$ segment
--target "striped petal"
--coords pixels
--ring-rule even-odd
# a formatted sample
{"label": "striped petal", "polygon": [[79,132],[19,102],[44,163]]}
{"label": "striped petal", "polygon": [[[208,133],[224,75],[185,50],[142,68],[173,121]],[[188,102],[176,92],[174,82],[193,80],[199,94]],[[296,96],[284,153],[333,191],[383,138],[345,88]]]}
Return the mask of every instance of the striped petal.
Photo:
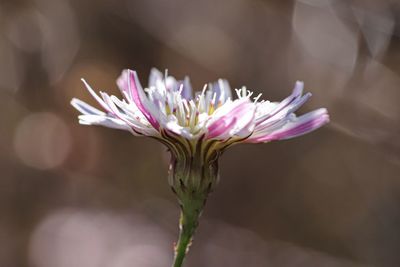
{"label": "striped petal", "polygon": [[229,103],[227,103],[220,108],[216,110],[213,119],[207,127],[208,131],[207,138],[216,138],[224,140],[232,136],[241,131],[248,126],[253,121],[255,110],[254,104],[247,99],[240,99]]}
{"label": "striped petal", "polygon": [[155,129],[159,129],[159,124],[155,117],[151,114],[148,100],[141,86],[135,71],[128,70],[124,70],[120,76],[117,81],[118,86],[120,87],[122,91],[126,92],[130,99],[133,101],[149,122]]}
{"label": "striped petal", "polygon": [[256,138],[248,138],[247,142],[255,143],[262,142],[267,142],[275,140],[282,140],[291,138],[306,134],[320,127],[329,122],[329,116],[325,107],[317,110],[313,111],[294,119],[286,124],[278,130],[274,131],[263,136],[260,136]]}
{"label": "striped petal", "polygon": [[[257,118],[256,117],[256,121],[257,125],[260,124],[265,121],[272,118],[278,117],[278,118],[285,114],[287,114],[287,110],[292,108],[294,104],[298,103],[295,101],[300,98],[303,91],[304,85],[304,83],[300,81],[297,81],[291,95],[282,101],[269,113],[263,114]],[[312,95],[308,94],[306,98],[307,99]]]}

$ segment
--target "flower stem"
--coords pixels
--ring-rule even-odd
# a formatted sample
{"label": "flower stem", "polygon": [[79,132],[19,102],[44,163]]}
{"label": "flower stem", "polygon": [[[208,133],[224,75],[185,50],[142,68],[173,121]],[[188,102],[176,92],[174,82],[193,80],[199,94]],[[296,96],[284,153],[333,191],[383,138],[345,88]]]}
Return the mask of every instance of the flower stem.
{"label": "flower stem", "polygon": [[183,205],[180,220],[180,232],[178,241],[175,248],[175,256],[174,260],[173,267],[181,267],[183,263],[185,257],[187,253],[192,242],[193,236],[198,225],[198,222],[201,211],[196,205],[189,205],[184,207]]}

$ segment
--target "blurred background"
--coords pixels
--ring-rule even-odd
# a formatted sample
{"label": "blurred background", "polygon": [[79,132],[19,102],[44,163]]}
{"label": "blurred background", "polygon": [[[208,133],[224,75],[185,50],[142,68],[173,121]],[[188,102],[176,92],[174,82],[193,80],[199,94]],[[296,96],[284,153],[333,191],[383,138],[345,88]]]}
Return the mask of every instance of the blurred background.
{"label": "blurred background", "polygon": [[400,39],[400,2],[393,0],[333,1],[325,0],[241,0],[201,1],[169,0],[126,1],[32,0],[0,0],[0,267],[148,267],[169,266],[172,260],[173,242],[177,239],[179,207],[167,183],[168,154],[160,144],[148,138],[134,138],[129,133],[105,128],[78,126],[77,113],[69,104],[71,97],[77,97],[96,105],[80,81],[82,76],[95,88],[119,95],[114,82],[123,68],[137,69],[143,85],[152,66],[165,70],[179,78],[189,75],[197,91],[207,82],[221,77],[229,79],[233,88],[245,85],[252,90],[263,93],[263,99],[278,101],[289,95],[296,80],[303,80],[313,97],[299,113],[326,106],[332,116],[330,125],[301,138],[268,144],[234,146],[221,159],[221,183],[209,199],[186,266],[199,267],[227,266],[231,267],[298,266],[400,266]]}

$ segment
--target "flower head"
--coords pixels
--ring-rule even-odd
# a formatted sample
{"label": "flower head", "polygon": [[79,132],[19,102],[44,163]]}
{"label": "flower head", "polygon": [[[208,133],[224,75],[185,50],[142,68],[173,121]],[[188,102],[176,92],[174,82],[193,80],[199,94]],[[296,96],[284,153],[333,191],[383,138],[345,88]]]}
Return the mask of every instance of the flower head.
{"label": "flower head", "polygon": [[243,87],[235,90],[237,97],[232,97],[230,86],[226,80],[220,79],[216,82],[205,85],[202,91],[193,93],[189,78],[179,81],[172,76],[164,75],[156,69],[151,70],[148,87],[143,89],[135,71],[129,70],[124,70],[116,82],[123,96],[122,100],[112,95],[102,92],[98,95],[85,80],[82,80],[90,93],[100,104],[104,111],[99,110],[75,98],[70,103],[83,114],[79,116],[79,123],[87,125],[100,125],[112,128],[127,130],[135,135],[150,136],[168,141],[179,139],[183,143],[195,143],[199,140],[208,141],[216,141],[221,148],[225,146],[240,142],[249,143],[258,143],[291,138],[307,133],[327,123],[330,119],[325,108],[319,109],[298,117],[293,113],[308,100],[311,94],[302,95],[303,87],[303,82],[297,81],[292,94],[281,102],[260,101],[261,94],[255,97],[252,92]]}
{"label": "flower head", "polygon": [[311,97],[310,93],[303,95],[303,82],[297,81],[292,94],[280,102],[273,102],[260,100],[261,94],[254,96],[252,92],[243,87],[236,90],[236,97],[232,96],[231,88],[226,80],[220,79],[217,82],[206,84],[201,92],[193,92],[189,79],[177,80],[172,76],[162,73],[156,69],[151,69],[148,87],[142,87],[135,71],[129,70],[124,70],[118,79],[117,84],[123,96],[121,99],[103,92],[97,94],[86,81],[82,80],[90,93],[97,101],[103,109],[103,112],[77,99],[72,99],[71,104],[83,114],[79,116],[79,123],[87,125],[99,125],[128,131],[135,135],[141,135],[153,137],[165,144],[171,151],[174,159],[182,159],[183,169],[191,169],[188,165],[195,157],[202,164],[216,160],[221,153],[228,147],[237,143],[261,143],[291,138],[310,132],[320,127],[329,121],[329,116],[326,109],[321,108],[298,117],[293,113]]}

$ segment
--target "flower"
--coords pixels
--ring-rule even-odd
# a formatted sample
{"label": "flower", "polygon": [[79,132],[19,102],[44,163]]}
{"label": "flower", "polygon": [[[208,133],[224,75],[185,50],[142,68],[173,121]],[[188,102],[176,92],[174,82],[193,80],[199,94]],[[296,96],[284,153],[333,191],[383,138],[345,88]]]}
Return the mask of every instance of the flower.
{"label": "flower", "polygon": [[99,125],[128,131],[134,135],[152,137],[166,145],[171,152],[169,183],[173,191],[177,196],[182,209],[181,226],[181,233],[177,248],[175,266],[180,266],[197,225],[198,220],[208,195],[218,182],[218,159],[225,149],[237,143],[262,143],[296,137],[317,129],[329,121],[329,116],[326,109],[321,108],[298,117],[293,113],[310,98],[311,93],[303,94],[303,82],[297,81],[292,94],[280,102],[260,101],[261,94],[253,98],[253,93],[244,87],[235,90],[237,97],[233,99],[228,81],[222,79],[204,86],[203,90],[194,94],[188,77],[178,81],[167,73],[163,74],[156,69],[151,69],[148,87],[143,89],[135,71],[125,69],[116,82],[123,96],[123,100],[103,92],[98,95],[85,80],[82,80],[90,93],[105,111],[101,111],[76,98],[72,99],[71,104],[83,114],[79,116],[79,123],[86,125]]}
{"label": "flower", "polygon": [[298,117],[293,113],[308,100],[311,94],[302,95],[303,87],[303,82],[297,81],[292,94],[281,102],[259,101],[261,94],[252,99],[253,93],[244,87],[236,90],[237,98],[233,99],[228,81],[222,79],[204,86],[202,92],[196,92],[194,97],[190,82],[188,77],[181,81],[177,81],[174,77],[163,74],[156,69],[151,69],[148,88],[143,89],[135,71],[129,70],[124,70],[116,82],[124,98],[120,99],[115,96],[101,92],[99,97],[86,81],[82,79],[87,89],[105,111],[101,111],[75,98],[70,103],[83,114],[79,116],[79,123],[87,125],[99,125],[128,131],[135,135],[151,136],[169,143],[178,140],[184,145],[194,144],[200,140],[217,143],[216,148],[222,149],[235,143],[263,143],[275,140],[289,139],[313,131],[329,121],[327,110],[322,108]]}

